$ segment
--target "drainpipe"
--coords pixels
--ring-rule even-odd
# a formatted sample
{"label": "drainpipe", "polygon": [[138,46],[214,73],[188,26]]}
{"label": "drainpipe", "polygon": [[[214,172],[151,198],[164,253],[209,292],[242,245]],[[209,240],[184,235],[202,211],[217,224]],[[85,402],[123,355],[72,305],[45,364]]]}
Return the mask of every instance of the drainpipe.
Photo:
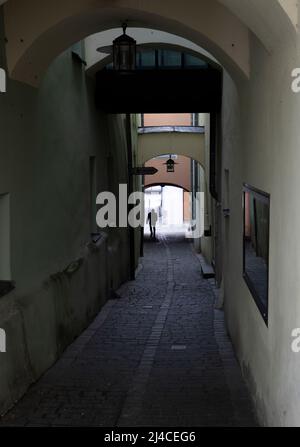
{"label": "drainpipe", "polygon": [[[140,257],[143,258],[144,256],[144,228],[145,218],[144,213],[145,209],[145,205],[144,203],[143,216],[143,220],[144,218],[143,224],[141,228],[141,232],[140,237],[141,238],[140,243]],[[142,176],[142,189],[143,195],[145,192],[145,186],[144,188],[145,182],[145,176]]]}
{"label": "drainpipe", "polygon": [[215,258],[214,260],[215,264],[214,266],[216,274],[216,282],[220,285],[222,278],[223,262],[222,257],[222,218],[220,202],[221,180],[221,154],[219,144],[221,136],[221,117],[220,113],[215,112],[210,114],[210,181],[209,179],[210,187],[210,194],[216,201],[214,233],[214,254]]}
{"label": "drainpipe", "polygon": [[[132,173],[133,163],[132,139],[131,130],[131,115],[126,113],[126,133],[127,147],[128,169],[128,197],[134,192],[133,177]],[[129,237],[130,259],[130,279],[135,281],[135,233],[134,229],[130,225],[129,230]],[[128,216],[130,211],[133,206],[128,204]]]}
{"label": "drainpipe", "polygon": [[210,115],[210,177],[209,181],[210,187],[210,193],[213,198],[218,201],[217,174],[217,165],[216,167],[217,159],[217,118],[216,113],[212,112]]}

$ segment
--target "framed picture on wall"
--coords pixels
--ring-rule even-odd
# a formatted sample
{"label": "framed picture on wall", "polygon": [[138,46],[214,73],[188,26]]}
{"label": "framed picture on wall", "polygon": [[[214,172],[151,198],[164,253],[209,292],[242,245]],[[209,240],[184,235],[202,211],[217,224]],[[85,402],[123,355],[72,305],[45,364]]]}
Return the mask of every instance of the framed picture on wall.
{"label": "framed picture on wall", "polygon": [[269,294],[269,246],[270,224],[270,195],[244,183],[243,194],[244,226],[243,235],[243,275],[246,283],[266,324],[268,324]]}

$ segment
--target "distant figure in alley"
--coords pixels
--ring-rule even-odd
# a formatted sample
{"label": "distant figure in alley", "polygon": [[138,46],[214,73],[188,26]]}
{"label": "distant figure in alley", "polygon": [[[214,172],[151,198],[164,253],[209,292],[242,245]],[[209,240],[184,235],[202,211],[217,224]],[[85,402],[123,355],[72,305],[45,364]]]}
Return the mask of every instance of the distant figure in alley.
{"label": "distant figure in alley", "polygon": [[148,223],[150,228],[151,238],[156,239],[156,226],[158,218],[158,216],[155,210],[153,209],[148,213],[147,222]]}

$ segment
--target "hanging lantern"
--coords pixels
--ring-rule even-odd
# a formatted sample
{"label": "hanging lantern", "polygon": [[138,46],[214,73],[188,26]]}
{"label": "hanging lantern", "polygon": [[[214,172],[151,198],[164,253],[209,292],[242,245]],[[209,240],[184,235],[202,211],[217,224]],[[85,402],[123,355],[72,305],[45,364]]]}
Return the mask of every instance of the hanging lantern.
{"label": "hanging lantern", "polygon": [[126,72],[135,70],[136,66],[136,41],[132,38],[126,34],[127,24],[123,24],[123,35],[117,38],[113,42],[113,58],[114,70],[121,72]]}
{"label": "hanging lantern", "polygon": [[172,156],[170,156],[170,158],[165,164],[167,167],[167,173],[174,173],[175,171],[175,164],[176,164],[174,160],[173,161]]}

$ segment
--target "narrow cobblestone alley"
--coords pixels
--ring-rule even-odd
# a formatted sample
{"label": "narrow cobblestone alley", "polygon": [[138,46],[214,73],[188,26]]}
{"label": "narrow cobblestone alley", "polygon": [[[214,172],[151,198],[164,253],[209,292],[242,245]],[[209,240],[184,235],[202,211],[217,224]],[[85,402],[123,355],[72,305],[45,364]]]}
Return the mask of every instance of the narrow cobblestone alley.
{"label": "narrow cobblestone alley", "polygon": [[200,265],[189,244],[182,235],[162,235],[157,243],[145,243],[145,252],[136,281],[125,284],[118,292],[121,298],[109,301],[93,323],[69,348],[55,366],[48,371],[38,383],[31,387],[23,399],[1,421],[1,426],[168,426],[172,427],[189,426],[252,426],[256,425],[249,396],[224,328],[223,312],[215,310],[213,293],[210,283],[200,275]]}

